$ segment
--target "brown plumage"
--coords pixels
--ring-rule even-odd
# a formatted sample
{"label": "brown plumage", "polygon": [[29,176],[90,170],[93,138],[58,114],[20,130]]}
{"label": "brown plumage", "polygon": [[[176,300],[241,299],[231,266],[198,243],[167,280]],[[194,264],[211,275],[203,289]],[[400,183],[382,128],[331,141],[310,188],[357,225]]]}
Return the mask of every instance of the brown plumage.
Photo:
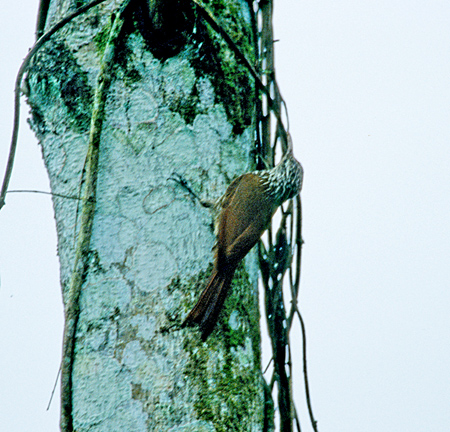
{"label": "brown plumage", "polygon": [[303,169],[292,153],[292,145],[288,137],[289,147],[288,151],[277,166],[269,170],[256,171],[244,174],[234,180],[217,203],[219,214],[217,222],[217,240],[215,252],[214,268],[206,287],[200,296],[199,300],[183,322],[183,327],[187,325],[198,324],[202,335],[202,341],[206,339],[213,330],[229,290],[234,273],[239,263],[258,241],[267,228],[274,213],[283,202],[295,196],[300,192],[303,175]]}

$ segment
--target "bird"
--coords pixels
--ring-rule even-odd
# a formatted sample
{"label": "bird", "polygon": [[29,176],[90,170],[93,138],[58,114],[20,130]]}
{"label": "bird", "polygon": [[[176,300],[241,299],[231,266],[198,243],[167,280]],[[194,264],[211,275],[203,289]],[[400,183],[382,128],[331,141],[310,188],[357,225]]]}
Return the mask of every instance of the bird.
{"label": "bird", "polygon": [[219,315],[229,291],[233,277],[239,263],[255,245],[269,226],[272,217],[278,208],[287,200],[293,198],[299,194],[302,186],[303,178],[303,169],[300,163],[293,155],[292,140],[287,132],[287,150],[277,165],[270,169],[249,172],[241,175],[231,182],[224,194],[215,204],[217,213],[216,224],[216,238],[213,270],[207,283],[197,302],[182,323],[182,327],[198,325],[201,334],[201,338],[204,342],[213,330],[218,320]]}

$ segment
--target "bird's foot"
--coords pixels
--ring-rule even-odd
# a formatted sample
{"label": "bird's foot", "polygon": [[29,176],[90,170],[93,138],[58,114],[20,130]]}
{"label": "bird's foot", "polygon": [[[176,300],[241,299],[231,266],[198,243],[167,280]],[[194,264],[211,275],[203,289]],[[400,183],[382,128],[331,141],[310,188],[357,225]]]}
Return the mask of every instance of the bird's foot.
{"label": "bird's foot", "polygon": [[167,179],[173,181],[177,183],[182,187],[190,194],[192,198],[196,200],[204,207],[213,207],[214,203],[202,199],[194,192],[186,179],[179,174],[175,172]]}

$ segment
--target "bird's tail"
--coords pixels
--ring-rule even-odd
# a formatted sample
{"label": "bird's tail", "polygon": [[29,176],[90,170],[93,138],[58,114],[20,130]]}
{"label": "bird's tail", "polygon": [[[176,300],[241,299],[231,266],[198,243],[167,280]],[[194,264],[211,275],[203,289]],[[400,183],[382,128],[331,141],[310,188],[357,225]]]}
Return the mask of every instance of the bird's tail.
{"label": "bird's tail", "polygon": [[201,294],[199,299],[184,321],[181,327],[189,326],[195,324],[199,325],[202,340],[205,341],[215,327],[218,317],[228,293],[230,287],[234,272],[219,272],[215,268],[206,287]]}

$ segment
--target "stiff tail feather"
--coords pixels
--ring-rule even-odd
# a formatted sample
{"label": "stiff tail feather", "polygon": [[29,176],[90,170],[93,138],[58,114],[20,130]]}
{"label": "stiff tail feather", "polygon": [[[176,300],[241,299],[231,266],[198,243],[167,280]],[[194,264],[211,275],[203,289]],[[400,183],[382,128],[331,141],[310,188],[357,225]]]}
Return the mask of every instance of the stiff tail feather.
{"label": "stiff tail feather", "polygon": [[187,316],[182,325],[182,327],[189,326],[195,324],[199,325],[202,340],[205,341],[214,328],[227,295],[230,287],[234,272],[231,272],[231,276],[228,271],[219,273],[217,270],[214,270],[210,278],[206,287],[200,296],[199,300]]}

